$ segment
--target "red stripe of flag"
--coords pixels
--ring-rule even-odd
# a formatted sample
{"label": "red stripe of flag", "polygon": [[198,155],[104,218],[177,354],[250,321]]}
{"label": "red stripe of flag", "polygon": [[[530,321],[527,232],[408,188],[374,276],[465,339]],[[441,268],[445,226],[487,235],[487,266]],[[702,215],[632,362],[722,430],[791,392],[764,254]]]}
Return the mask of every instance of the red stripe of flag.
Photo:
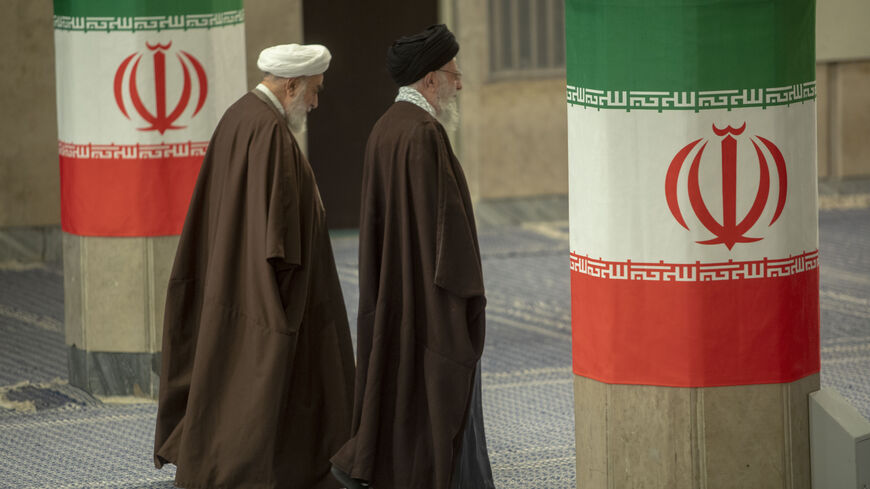
{"label": "red stripe of flag", "polygon": [[60,156],[61,196],[61,212],[62,228],[65,232],[85,236],[111,236],[122,237],[176,235],[181,233],[192,193],[203,158],[199,156],[146,159],[97,159]]}
{"label": "red stripe of flag", "polygon": [[819,342],[819,277],[818,268],[788,276],[704,282],[682,282],[602,279],[575,271],[571,271],[573,355],[574,374],[609,383],[653,385],[679,387],[700,387],[791,382],[820,371]]}

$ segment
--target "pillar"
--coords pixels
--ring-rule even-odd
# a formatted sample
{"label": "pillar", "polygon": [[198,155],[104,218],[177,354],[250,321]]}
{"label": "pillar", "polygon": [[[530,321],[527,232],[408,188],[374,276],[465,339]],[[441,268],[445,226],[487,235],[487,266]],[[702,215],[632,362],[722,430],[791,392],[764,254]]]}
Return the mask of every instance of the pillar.
{"label": "pillar", "polygon": [[708,2],[566,0],[572,323],[578,488],[810,488],[808,395],[819,388],[819,302],[814,31],[814,1]]}
{"label": "pillar", "polygon": [[145,237],[93,237],[64,233],[63,240],[64,266],[65,334],[69,352],[69,383],[95,395],[156,397],[158,392],[163,312],[168,281],[179,236]]}
{"label": "pillar", "polygon": [[55,54],[64,264],[66,341],[69,346],[70,383],[96,395],[157,397],[163,306],[176,246],[199,169],[214,128],[228,106],[246,92],[243,0],[177,2],[172,0],[110,2],[99,0],[54,0]]}

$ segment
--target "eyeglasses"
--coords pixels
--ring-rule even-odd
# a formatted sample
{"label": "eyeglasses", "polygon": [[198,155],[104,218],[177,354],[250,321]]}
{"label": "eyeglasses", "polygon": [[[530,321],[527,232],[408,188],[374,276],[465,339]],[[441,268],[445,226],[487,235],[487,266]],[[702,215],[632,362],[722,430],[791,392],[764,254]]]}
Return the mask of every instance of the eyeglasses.
{"label": "eyeglasses", "polygon": [[454,75],[457,79],[461,79],[463,75],[462,72],[454,71],[444,69],[440,69],[436,71],[439,71],[449,73]]}

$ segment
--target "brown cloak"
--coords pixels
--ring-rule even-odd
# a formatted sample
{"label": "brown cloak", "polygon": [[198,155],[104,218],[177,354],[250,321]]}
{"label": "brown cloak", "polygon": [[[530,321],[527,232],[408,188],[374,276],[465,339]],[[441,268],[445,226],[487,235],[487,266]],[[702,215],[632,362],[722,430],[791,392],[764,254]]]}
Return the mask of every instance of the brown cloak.
{"label": "brown cloak", "polygon": [[363,177],[360,240],[360,294],[358,324],[358,356],[352,437],[332,459],[335,465],[356,478],[370,481],[374,489],[448,489],[461,446],[462,432],[467,416],[475,368],[483,349],[485,298],[477,236],[466,180],[442,126],[425,111],[408,102],[396,102],[376,123],[368,140]]}
{"label": "brown cloak", "polygon": [[346,313],[318,189],[311,169],[280,114],[262,94],[253,90],[230,107],[218,124],[203,162],[182,233],[169,284],[165,313],[159,401],[155,439],[155,465],[177,464],[176,484],[189,488],[336,488],[328,459],[347,438],[351,422],[353,354]]}

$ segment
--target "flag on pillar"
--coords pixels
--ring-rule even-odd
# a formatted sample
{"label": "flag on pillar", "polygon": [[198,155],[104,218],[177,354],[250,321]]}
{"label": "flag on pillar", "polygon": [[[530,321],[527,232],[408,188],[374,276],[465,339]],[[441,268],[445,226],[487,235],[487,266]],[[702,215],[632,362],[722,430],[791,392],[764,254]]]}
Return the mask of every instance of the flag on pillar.
{"label": "flag on pillar", "polygon": [[212,132],[224,110],[246,90],[243,0],[124,0],[54,0],[54,16],[62,227],[65,232],[88,236],[151,236],[180,234],[195,181]]}
{"label": "flag on pillar", "polygon": [[608,383],[695,387],[790,382],[819,371],[819,299],[814,32],[814,0],[757,0],[745,2],[682,0],[567,0],[567,86],[570,198],[570,252],[574,373]]}

